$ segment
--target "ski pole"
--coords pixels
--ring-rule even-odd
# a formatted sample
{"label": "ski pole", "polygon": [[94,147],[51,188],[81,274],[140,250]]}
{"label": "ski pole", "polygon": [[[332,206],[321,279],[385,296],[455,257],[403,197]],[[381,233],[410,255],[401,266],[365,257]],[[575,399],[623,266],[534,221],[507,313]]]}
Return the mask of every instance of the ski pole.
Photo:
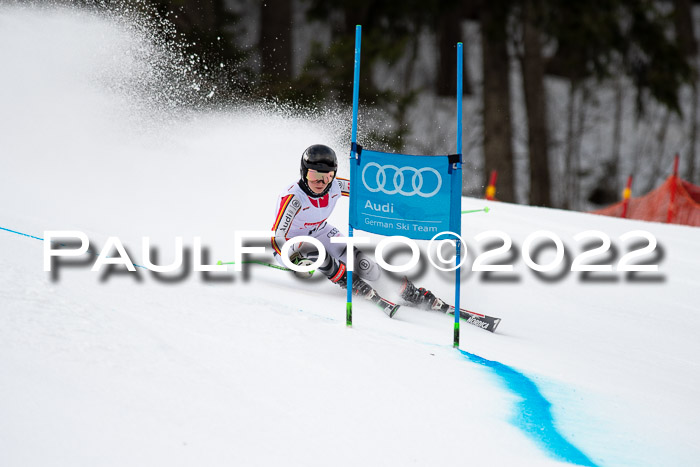
{"label": "ski pole", "polygon": [[[257,264],[280,270],[287,271],[292,271],[291,269],[281,266],[262,261],[256,260],[249,260],[247,261],[242,261],[241,264]],[[224,262],[220,260],[217,263],[217,265],[223,265],[236,264],[233,261],[229,262]]]}
{"label": "ski pole", "polygon": [[488,213],[490,211],[489,207],[485,207],[481,209],[471,210],[467,210],[461,211],[461,214],[471,213],[482,212]]}

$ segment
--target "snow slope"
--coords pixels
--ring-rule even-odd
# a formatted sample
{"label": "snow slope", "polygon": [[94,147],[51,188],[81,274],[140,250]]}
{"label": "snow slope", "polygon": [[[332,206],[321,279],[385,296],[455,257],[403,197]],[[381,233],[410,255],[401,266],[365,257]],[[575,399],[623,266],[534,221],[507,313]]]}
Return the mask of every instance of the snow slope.
{"label": "snow slope", "polygon": [[[60,263],[53,273],[43,272],[43,241],[0,229],[0,465],[448,465],[697,465],[700,419],[697,387],[700,382],[699,230],[691,228],[629,221],[464,198],[463,209],[491,207],[491,213],[464,215],[463,233],[470,254],[464,267],[461,300],[465,307],[504,318],[495,335],[463,323],[461,353],[452,348],[452,317],[405,307],[392,320],[368,303],[355,302],[353,328],[344,325],[344,292],[321,278],[303,283],[289,274],[255,265],[241,273],[195,273],[190,266],[170,275],[119,269],[91,272],[91,259]],[[120,237],[134,263],[142,264],[141,237],[149,236],[163,265],[174,257],[175,237],[182,235],[186,248],[201,236],[207,262],[232,259],[233,232],[270,227],[277,193],[297,176],[299,155],[308,144],[324,142],[345,154],[346,115],[300,116],[281,111],[248,108],[174,114],[148,101],[148,95],[128,93],[130,83],[144,89],[167,85],[152,71],[164,59],[146,34],[108,17],[65,9],[24,8],[0,6],[0,61],[5,71],[0,79],[0,227],[41,238],[46,230],[81,230],[90,237],[92,251],[99,251],[110,236]],[[613,253],[601,262],[614,265],[635,243],[618,238],[627,231],[647,230],[659,241],[657,249],[639,260],[660,265],[658,273],[575,273],[566,270],[585,242],[574,242],[574,235],[592,229],[602,231],[612,239]],[[566,262],[552,273],[536,274],[521,257],[526,237],[539,229],[554,232],[566,243]],[[497,259],[514,265],[513,273],[470,273],[475,256],[490,242],[475,240],[477,234],[498,229],[512,237],[513,249]],[[452,277],[423,263],[410,277],[451,302]],[[398,278],[385,273],[378,288],[390,298],[397,299]],[[345,231],[347,216],[344,199],[330,221]],[[553,257],[553,248],[532,255],[543,265]]]}

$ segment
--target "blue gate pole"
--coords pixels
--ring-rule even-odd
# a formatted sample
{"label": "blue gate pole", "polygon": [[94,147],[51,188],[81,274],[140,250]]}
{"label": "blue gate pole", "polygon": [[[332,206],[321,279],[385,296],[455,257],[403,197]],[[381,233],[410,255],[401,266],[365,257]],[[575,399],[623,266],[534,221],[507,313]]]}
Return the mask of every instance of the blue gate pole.
{"label": "blue gate pole", "polygon": [[[457,139],[456,137],[457,153],[461,158],[462,150],[462,116],[463,84],[463,44],[459,41],[457,44]],[[460,272],[461,241],[458,236],[456,240],[456,263],[457,267],[455,273],[455,313],[454,336],[453,346],[459,349],[460,327],[460,279],[461,275]],[[458,232],[461,236],[461,216],[459,217],[460,232]],[[461,209],[461,189],[460,194],[459,209]],[[459,170],[457,174],[461,179],[461,170]]]}
{"label": "blue gate pole", "polygon": [[[354,68],[353,99],[353,107],[351,145],[350,164],[350,175],[351,185],[356,179],[357,157],[357,134],[359,95],[360,54],[361,46],[361,25],[356,25]],[[346,326],[350,327],[352,324],[352,272],[347,270],[347,292],[346,315]],[[349,220],[348,229],[349,237],[353,237],[353,226]],[[352,198],[352,188],[349,195]],[[353,206],[352,201],[349,206]]]}

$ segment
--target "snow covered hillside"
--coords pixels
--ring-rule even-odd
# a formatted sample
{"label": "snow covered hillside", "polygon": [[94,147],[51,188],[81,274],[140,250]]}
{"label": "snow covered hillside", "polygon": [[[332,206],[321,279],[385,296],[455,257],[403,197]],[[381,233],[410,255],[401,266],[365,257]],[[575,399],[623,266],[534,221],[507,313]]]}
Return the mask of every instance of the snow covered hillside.
{"label": "snow covered hillside", "polygon": [[[304,282],[285,272],[254,265],[242,272],[193,273],[191,254],[195,237],[201,237],[205,264],[231,260],[234,231],[269,229],[278,192],[298,176],[299,156],[306,146],[320,141],[346,154],[346,116],[294,116],[287,112],[249,108],[175,114],[153,103],[143,89],[159,90],[163,56],[139,29],[101,16],[69,10],[1,6],[0,11],[0,249],[0,466],[247,465],[426,465],[529,466],[566,465],[629,466],[690,466],[698,464],[700,357],[700,229],[647,223],[463,198],[463,210],[490,206],[491,212],[464,215],[463,232],[469,254],[462,273],[462,306],[504,319],[494,335],[463,323],[460,352],[452,348],[452,317],[403,306],[392,320],[368,302],[355,302],[353,328],[345,327],[345,292],[320,277]],[[143,264],[142,237],[149,237],[162,265],[175,258],[175,237],[182,236],[190,263],[175,273],[127,272],[122,267],[91,272],[94,257],[59,261],[52,274],[43,271],[43,237],[46,230],[79,230],[89,235],[91,252],[99,252],[109,237],[118,236],[135,264]],[[565,254],[559,267],[537,274],[523,259],[527,236],[544,229],[563,239]],[[611,250],[584,263],[612,264],[613,272],[570,272],[573,259],[601,243],[573,237],[594,229],[611,238]],[[650,231],[659,245],[631,263],[659,265],[658,272],[625,273],[614,270],[623,255],[648,243],[619,236],[635,230]],[[478,234],[499,229],[514,241],[511,250],[486,262],[513,265],[513,272],[471,272],[476,256],[503,243],[494,237],[477,241]],[[424,261],[411,278],[451,302],[453,274],[440,273]],[[555,256],[551,241],[529,249],[534,262],[547,265]],[[398,299],[399,277],[385,274],[377,288],[390,299]],[[348,200],[342,200],[330,221],[346,232]]]}

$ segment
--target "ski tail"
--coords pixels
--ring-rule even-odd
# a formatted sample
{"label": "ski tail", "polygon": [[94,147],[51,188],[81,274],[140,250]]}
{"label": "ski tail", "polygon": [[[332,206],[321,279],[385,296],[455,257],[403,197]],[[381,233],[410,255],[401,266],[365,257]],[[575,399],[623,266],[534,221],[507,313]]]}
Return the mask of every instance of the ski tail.
{"label": "ski tail", "polygon": [[400,307],[401,306],[392,302],[380,296],[376,290],[372,288],[368,294],[363,297],[376,305],[381,309],[391,318],[394,316]]}
{"label": "ski tail", "polygon": [[400,307],[401,306],[384,298],[374,289],[365,282],[364,287],[360,290],[353,286],[353,294],[363,298],[373,303],[392,319]]}
{"label": "ski tail", "polygon": [[392,319],[400,307],[400,305],[396,304],[385,299],[380,297],[380,298],[375,304],[380,308]]}

